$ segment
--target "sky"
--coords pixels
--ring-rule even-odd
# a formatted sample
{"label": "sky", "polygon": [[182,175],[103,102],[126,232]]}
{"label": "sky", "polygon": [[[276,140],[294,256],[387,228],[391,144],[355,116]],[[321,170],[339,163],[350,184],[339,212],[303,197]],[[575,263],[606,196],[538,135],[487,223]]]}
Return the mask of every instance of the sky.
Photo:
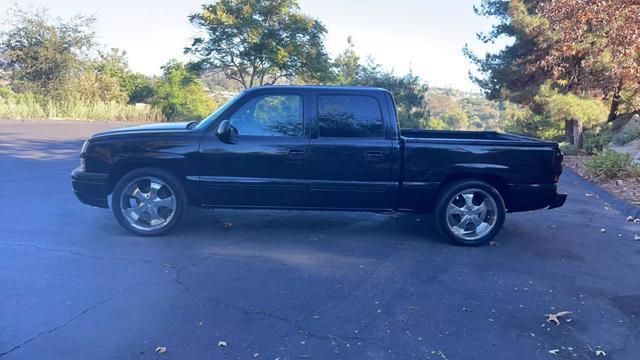
{"label": "sky", "polygon": [[[411,70],[431,86],[454,88],[467,91],[480,90],[469,80],[468,73],[473,67],[462,53],[463,46],[468,43],[473,50],[482,53],[491,49],[476,39],[475,33],[490,29],[492,20],[474,15],[473,7],[479,0],[299,0],[303,12],[323,22],[327,28],[326,46],[332,58],[347,47],[347,37],[351,35],[355,43],[355,51],[364,57],[370,56],[387,69],[404,75]],[[182,52],[196,32],[186,16],[197,11],[206,0],[21,0],[20,7],[27,5],[48,8],[50,16],[66,18],[76,14],[96,15],[98,21],[96,28],[98,40],[104,48],[117,47],[127,51],[130,66],[133,70],[149,75],[161,74],[160,67],[171,58],[186,60]],[[15,3],[11,0],[0,0],[0,12],[3,18],[7,9]]]}

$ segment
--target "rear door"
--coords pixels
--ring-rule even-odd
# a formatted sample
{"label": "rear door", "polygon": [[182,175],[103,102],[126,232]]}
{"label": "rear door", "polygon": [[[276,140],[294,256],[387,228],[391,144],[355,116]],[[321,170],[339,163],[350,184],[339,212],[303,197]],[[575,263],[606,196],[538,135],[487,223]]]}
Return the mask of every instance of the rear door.
{"label": "rear door", "polygon": [[313,117],[309,148],[309,169],[310,203],[312,207],[346,209],[391,209],[395,207],[397,196],[398,184],[393,171],[394,165],[399,164],[399,152],[385,125],[389,123],[389,115],[386,111],[384,93],[380,91],[344,92],[319,91],[312,96],[312,110]]}

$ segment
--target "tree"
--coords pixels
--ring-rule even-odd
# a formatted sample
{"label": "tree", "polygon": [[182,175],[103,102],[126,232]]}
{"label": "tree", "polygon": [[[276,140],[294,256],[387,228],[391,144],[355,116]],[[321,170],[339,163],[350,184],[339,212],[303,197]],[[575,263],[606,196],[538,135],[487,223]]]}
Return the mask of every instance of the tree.
{"label": "tree", "polygon": [[121,85],[128,95],[128,101],[130,104],[143,103],[147,103],[152,100],[156,93],[155,85],[153,80],[143,74],[130,72],[122,79]]}
{"label": "tree", "polygon": [[199,120],[211,113],[217,106],[207,95],[203,85],[194,73],[188,70],[186,66],[182,63],[173,60],[163,66],[163,77],[158,81],[157,88],[157,93],[153,102],[153,106],[159,108],[169,121]]}
{"label": "tree", "polygon": [[484,76],[473,78],[491,98],[508,97],[524,104],[532,101],[537,89],[549,79],[554,87],[566,93],[570,92],[582,97],[599,98],[610,102],[610,109],[607,118],[609,122],[615,119],[622,103],[637,107],[637,99],[640,95],[640,18],[640,3],[636,0],[560,0],[552,1],[514,0],[508,1],[484,0],[477,12],[481,15],[498,17],[500,21],[489,34],[479,35],[485,42],[492,42],[502,36],[511,37],[515,41],[497,54],[488,54],[482,59],[467,50],[465,51]]}
{"label": "tree", "polygon": [[66,89],[65,100],[78,100],[85,103],[96,103],[98,102],[107,103],[111,102],[123,104],[127,102],[128,96],[119,84],[118,79],[95,71],[89,67],[85,71],[71,79],[65,85]]}
{"label": "tree", "polygon": [[[610,110],[607,118],[609,122],[617,117],[619,108],[624,100],[632,101],[640,95],[640,15],[640,2],[636,0],[558,0],[550,2],[543,2],[536,10],[538,15],[553,25],[554,30],[548,41],[548,53],[535,64],[537,68],[548,71],[554,80],[562,82],[565,88],[576,93],[594,95],[610,101]],[[625,92],[627,97],[623,99]]]}
{"label": "tree", "polygon": [[459,130],[468,128],[469,120],[467,114],[458,107],[458,108],[448,111],[443,114],[440,119],[446,124],[448,128],[455,129]]}
{"label": "tree", "polygon": [[322,23],[303,14],[300,10],[297,0],[221,0],[211,4],[203,4],[200,12],[189,17],[191,23],[201,31],[185,52],[198,58],[193,68],[200,69],[217,69],[223,71],[228,78],[236,81],[246,88],[267,83],[274,83],[283,78],[299,78],[305,81],[319,81],[325,78],[329,72],[329,59],[324,46],[324,37],[326,30]]}
{"label": "tree", "polygon": [[483,56],[476,55],[466,45],[464,50],[465,54],[477,68],[480,75],[470,74],[471,79],[480,86],[487,98],[491,100],[502,100],[506,99],[521,104],[530,104],[540,87],[548,78],[547,72],[542,69],[536,68],[532,69],[529,65],[536,63],[545,56],[548,49],[546,45],[541,42],[540,34],[546,34],[548,29],[548,23],[538,17],[529,16],[541,1],[537,0],[482,0],[480,7],[474,7],[475,12],[480,16],[495,17],[499,22],[487,33],[477,33],[478,39],[490,45],[502,38],[509,38],[511,43],[496,53],[488,53]]}
{"label": "tree", "polygon": [[607,113],[606,107],[600,101],[581,97],[571,93],[561,93],[547,85],[541,88],[540,93],[536,96],[535,100],[538,106],[542,107],[544,115],[549,119],[559,122],[564,122],[565,134],[565,142],[574,145],[578,148],[582,148],[583,142],[583,131],[585,126],[590,127],[596,125],[604,119]]}
{"label": "tree", "polygon": [[345,85],[354,84],[361,82],[359,78],[363,70],[363,67],[360,63],[360,56],[354,51],[355,44],[352,37],[348,35],[347,41],[348,47],[336,57],[333,63],[334,70],[336,73],[336,78],[335,80],[337,84]]}
{"label": "tree", "polygon": [[399,120],[402,127],[413,128],[426,127],[429,114],[426,104],[425,96],[429,86],[422,83],[419,77],[410,73],[403,76],[397,76],[392,72],[384,70],[381,65],[377,64],[370,58],[366,64],[361,64],[359,55],[355,52],[353,39],[348,37],[348,48],[338,55],[333,64],[334,73],[333,77],[336,84],[341,85],[370,86],[388,89],[393,95],[396,103]]}
{"label": "tree", "polygon": [[88,51],[93,47],[95,35],[92,29],[96,18],[79,15],[75,16],[68,20],[57,19],[51,20],[44,10],[27,11],[16,7],[10,10],[7,19],[6,30],[0,33],[0,73],[9,80],[13,89],[19,92],[31,92],[39,95],[57,98],[64,96],[66,83],[71,79],[81,74],[83,61],[87,56]]}

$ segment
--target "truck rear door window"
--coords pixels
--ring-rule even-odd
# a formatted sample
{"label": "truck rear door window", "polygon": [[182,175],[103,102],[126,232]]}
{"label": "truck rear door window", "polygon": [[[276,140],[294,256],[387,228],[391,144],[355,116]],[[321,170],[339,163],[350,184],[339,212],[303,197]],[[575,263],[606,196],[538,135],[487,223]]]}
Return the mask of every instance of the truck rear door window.
{"label": "truck rear door window", "polygon": [[379,103],[374,97],[355,95],[322,95],[318,97],[318,125],[319,137],[346,138],[380,138],[384,137],[384,133],[383,120]]}
{"label": "truck rear door window", "polygon": [[231,124],[238,130],[238,135],[302,137],[304,128],[303,117],[302,97],[299,95],[267,95],[256,97],[250,100],[233,113],[229,120]]}

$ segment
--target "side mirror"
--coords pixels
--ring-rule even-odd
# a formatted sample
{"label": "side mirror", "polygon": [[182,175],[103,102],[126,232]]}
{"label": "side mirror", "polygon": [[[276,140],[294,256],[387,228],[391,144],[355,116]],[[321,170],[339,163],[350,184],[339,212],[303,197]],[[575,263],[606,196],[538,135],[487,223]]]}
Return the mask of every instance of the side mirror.
{"label": "side mirror", "polygon": [[235,139],[235,135],[237,135],[237,130],[231,125],[229,120],[223,120],[219,125],[216,131],[216,134],[221,141],[227,143],[232,144],[236,143]]}

